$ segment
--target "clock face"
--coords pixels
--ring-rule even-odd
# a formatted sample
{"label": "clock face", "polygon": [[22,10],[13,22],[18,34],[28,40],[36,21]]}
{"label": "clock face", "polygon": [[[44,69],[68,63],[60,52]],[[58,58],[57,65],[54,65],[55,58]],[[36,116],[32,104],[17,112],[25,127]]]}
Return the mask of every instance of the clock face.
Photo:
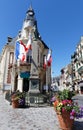
{"label": "clock face", "polygon": [[33,15],[33,12],[29,12],[29,15]]}

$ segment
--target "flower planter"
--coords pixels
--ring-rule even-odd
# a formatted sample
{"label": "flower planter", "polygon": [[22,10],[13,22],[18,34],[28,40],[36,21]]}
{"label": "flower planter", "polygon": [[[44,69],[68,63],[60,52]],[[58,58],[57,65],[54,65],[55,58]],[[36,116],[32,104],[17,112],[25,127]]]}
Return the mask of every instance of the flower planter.
{"label": "flower planter", "polygon": [[16,101],[12,101],[12,107],[15,108],[19,108],[19,104],[18,100],[14,100]]}
{"label": "flower planter", "polygon": [[74,122],[74,119],[70,119],[70,113],[66,111],[64,111],[64,112],[60,114],[61,113],[57,113],[58,121],[59,119],[60,128],[63,130],[72,130]]}
{"label": "flower planter", "polygon": [[18,108],[21,107],[19,108],[23,107],[21,108],[25,107],[25,92],[21,92],[17,90],[16,92],[12,93],[11,98],[13,108]]}
{"label": "flower planter", "polygon": [[81,118],[83,115],[82,116],[83,112],[83,107],[79,107],[79,105],[77,103],[73,102],[72,98],[73,94],[68,90],[65,90],[61,91],[59,94],[58,92],[58,96],[60,100],[58,101],[56,101],[53,103],[55,110],[56,111],[60,126],[61,129],[64,130],[72,130],[73,129],[74,119],[75,118]]}
{"label": "flower planter", "polygon": [[20,108],[24,108],[25,106],[25,98],[20,98],[19,101],[19,106]]}
{"label": "flower planter", "polygon": [[12,103],[12,107],[15,108],[19,108],[19,100],[17,99],[16,101],[15,96],[16,95],[12,95],[11,99]]}

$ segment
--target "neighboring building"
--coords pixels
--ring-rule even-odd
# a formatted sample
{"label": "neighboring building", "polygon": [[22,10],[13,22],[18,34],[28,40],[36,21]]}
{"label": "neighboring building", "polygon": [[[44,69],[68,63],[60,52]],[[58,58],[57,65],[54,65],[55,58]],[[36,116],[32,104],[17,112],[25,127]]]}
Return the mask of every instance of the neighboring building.
{"label": "neighboring building", "polygon": [[72,56],[71,55],[72,69],[72,79],[73,85],[75,88],[75,90],[77,90],[81,92],[82,94],[83,92],[83,36],[82,36],[79,43],[78,44],[76,48],[76,50]]}
{"label": "neighboring building", "polygon": [[72,87],[72,74],[71,70],[72,70],[71,64],[68,64],[67,66],[61,69],[60,83],[61,88],[60,86],[59,88],[63,90],[64,89],[70,89],[71,91]]}
{"label": "neighboring building", "polygon": [[[21,31],[20,31],[15,39],[11,39],[5,46],[2,52],[1,58],[0,61],[1,66],[0,75],[1,79],[0,84],[3,90],[3,91],[9,88],[11,91],[15,91],[18,90],[22,92],[23,91],[31,93],[43,93],[44,85],[46,88],[47,93],[51,84],[51,64],[46,65],[46,66],[44,69],[45,57],[47,58],[47,57],[49,50],[48,46],[47,46],[41,38],[37,27],[37,22],[35,18],[35,13],[31,6],[26,13],[26,17],[23,23],[23,25]],[[19,46],[21,50],[20,53],[19,55]],[[48,58],[51,58],[51,54],[50,57]],[[46,62],[48,62],[47,60]]]}
{"label": "neighboring building", "polygon": [[76,92],[83,93],[83,37],[81,37],[81,39],[76,48],[76,50],[72,56],[71,57],[71,63],[69,64],[65,67],[61,69],[61,74],[60,79],[59,83],[60,81],[60,87],[59,87],[61,90],[66,89],[75,90]]}
{"label": "neighboring building", "polygon": [[60,77],[59,76],[57,77],[53,77],[52,80],[51,86],[51,90],[55,92],[59,91],[59,83],[60,85],[59,80],[60,82]]}
{"label": "neighboring building", "polygon": [[[72,56],[71,57],[71,63],[66,66],[65,67],[61,69],[61,73],[59,81],[59,85],[58,86],[59,90],[68,89],[72,90],[70,91],[74,90],[75,91],[83,94],[83,37],[82,35],[81,39],[76,48],[76,50]],[[53,84],[56,84],[56,81],[54,81]]]}

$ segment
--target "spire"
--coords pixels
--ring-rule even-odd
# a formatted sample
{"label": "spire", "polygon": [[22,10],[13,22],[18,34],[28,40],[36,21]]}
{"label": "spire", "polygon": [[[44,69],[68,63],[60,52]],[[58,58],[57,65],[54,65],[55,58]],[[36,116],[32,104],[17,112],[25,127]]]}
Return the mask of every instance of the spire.
{"label": "spire", "polygon": [[33,10],[32,5],[32,1],[30,1],[30,5],[28,9],[29,10]]}
{"label": "spire", "polygon": [[32,7],[32,6],[31,4],[27,12],[26,11],[26,15],[34,17],[33,16],[35,15],[34,11]]}
{"label": "spire", "polygon": [[25,21],[28,22],[29,22],[30,26],[35,26],[37,29],[37,22],[35,16],[34,10],[33,9],[31,4],[26,13],[26,16]]}
{"label": "spire", "polygon": [[33,10],[32,5],[32,4],[31,2],[29,9],[27,10]]}

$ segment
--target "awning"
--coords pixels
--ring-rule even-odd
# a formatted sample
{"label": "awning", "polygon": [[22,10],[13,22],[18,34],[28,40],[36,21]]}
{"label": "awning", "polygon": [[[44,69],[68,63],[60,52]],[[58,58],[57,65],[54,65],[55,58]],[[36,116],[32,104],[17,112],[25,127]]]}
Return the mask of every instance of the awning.
{"label": "awning", "polygon": [[30,72],[26,72],[28,71],[24,72],[21,72],[20,75],[21,78],[29,78],[30,76]]}

